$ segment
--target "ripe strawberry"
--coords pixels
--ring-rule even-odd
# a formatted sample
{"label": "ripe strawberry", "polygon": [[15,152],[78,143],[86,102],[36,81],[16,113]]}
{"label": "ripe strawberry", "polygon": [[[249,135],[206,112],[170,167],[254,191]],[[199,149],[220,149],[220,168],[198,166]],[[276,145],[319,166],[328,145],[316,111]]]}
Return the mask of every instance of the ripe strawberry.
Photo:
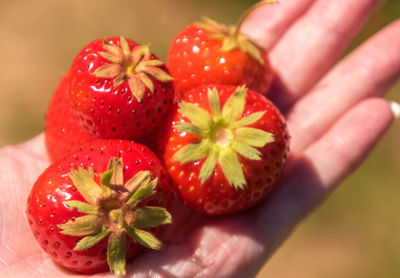
{"label": "ripe strawberry", "polygon": [[171,43],[167,58],[167,64],[173,78],[174,76],[175,98],[179,100],[186,91],[204,84],[215,84],[238,85],[244,84],[249,88],[262,94],[266,94],[272,81],[272,72],[269,63],[266,51],[247,36],[239,32],[241,24],[250,12],[262,4],[271,3],[271,1],[261,1],[248,11],[239,22],[236,27],[223,25],[209,19],[188,26],[178,33]]}
{"label": "ripe strawberry", "polygon": [[284,120],[278,109],[268,100],[263,96],[242,86],[237,87],[225,85],[207,85],[188,91],[182,98],[167,135],[163,157],[168,172],[173,180],[176,191],[188,206],[205,214],[216,215],[226,214],[244,210],[256,204],[269,193],[277,181],[287,156],[289,146],[289,138]]}
{"label": "ripe strawberry", "polygon": [[32,231],[42,248],[57,262],[71,270],[83,273],[93,273],[105,271],[109,268],[118,276],[125,273],[125,261],[130,260],[143,250],[142,246],[159,250],[163,244],[152,234],[157,234],[158,226],[172,222],[167,209],[170,203],[169,180],[157,157],[143,145],[127,141],[115,140],[98,140],[81,147],[80,151],[74,153],[53,163],[43,172],[34,185],[28,199],[26,213]]}
{"label": "ripe strawberry", "polygon": [[91,141],[92,137],[89,133],[82,128],[76,118],[71,106],[68,95],[69,87],[69,76],[67,73],[60,81],[50,101],[46,115],[45,126],[45,144],[51,161],[55,160],[63,155],[78,149],[80,144]]}
{"label": "ripe strawberry", "polygon": [[112,138],[137,139],[149,133],[159,125],[169,112],[172,103],[173,95],[172,77],[170,77],[163,62],[151,53],[148,45],[140,45],[130,39],[112,38],[100,39],[93,41],[83,48],[74,60],[71,67],[70,100],[81,124],[93,135],[100,138]]}

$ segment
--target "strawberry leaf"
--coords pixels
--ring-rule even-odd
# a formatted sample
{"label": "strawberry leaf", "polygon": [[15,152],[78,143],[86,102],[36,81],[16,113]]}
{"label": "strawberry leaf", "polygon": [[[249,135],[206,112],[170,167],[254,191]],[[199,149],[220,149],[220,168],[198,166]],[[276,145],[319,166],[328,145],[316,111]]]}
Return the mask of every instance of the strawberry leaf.
{"label": "strawberry leaf", "polygon": [[147,88],[152,92],[154,92],[154,86],[153,82],[149,77],[148,75],[142,72],[143,73],[139,73],[139,77],[140,79]]}
{"label": "strawberry leaf", "polygon": [[160,250],[162,248],[162,244],[160,240],[159,240],[154,236],[150,233],[142,230],[136,229],[135,227],[127,226],[125,228],[127,234],[140,244],[148,248],[156,250]]}
{"label": "strawberry leaf", "polygon": [[113,78],[119,75],[121,71],[121,67],[119,64],[113,63],[111,64],[106,64],[99,67],[92,73],[95,76],[101,78]]}
{"label": "strawberry leaf", "polygon": [[124,184],[123,175],[123,163],[121,158],[118,158],[114,157],[110,159],[108,165],[107,170],[112,170],[112,174],[113,173],[110,180],[110,184],[113,185],[122,185]]}
{"label": "strawberry leaf", "polygon": [[166,224],[172,223],[172,219],[170,213],[164,208],[160,207],[144,206],[146,207],[139,208],[135,211],[135,215],[134,219],[133,226],[137,228],[147,228],[154,227]]}
{"label": "strawberry leaf", "polygon": [[248,36],[240,35],[238,39],[238,43],[241,49],[246,53],[247,53],[261,65],[265,65],[263,64],[265,63],[261,55],[261,50],[247,37]]}
{"label": "strawberry leaf", "polygon": [[176,128],[181,131],[196,135],[203,137],[207,136],[206,135],[206,134],[203,130],[196,126],[192,124],[184,122],[185,123],[183,123],[176,125]]}
{"label": "strawberry leaf", "polygon": [[160,68],[151,66],[147,66],[149,67],[146,67],[145,72],[150,75],[157,80],[164,82],[172,81],[173,79],[168,73]]}
{"label": "strawberry leaf", "polygon": [[222,45],[220,49],[221,51],[226,52],[232,51],[234,49],[238,47],[238,43],[236,39],[234,38],[229,37],[225,37],[222,41]]}
{"label": "strawberry leaf", "polygon": [[98,217],[94,215],[87,215],[76,218],[75,220],[69,220],[67,223],[58,225],[59,228],[62,229],[61,233],[66,235],[77,236],[82,236],[91,234],[96,233],[100,231],[102,226],[98,220]]}
{"label": "strawberry leaf", "polygon": [[208,155],[210,151],[211,145],[209,141],[209,140],[204,139],[206,140],[201,140],[200,142],[187,145],[181,148],[179,151],[174,154],[174,161],[179,162],[182,164],[188,162],[200,160]]}
{"label": "strawberry leaf", "polygon": [[234,123],[234,127],[237,127],[250,125],[257,122],[258,120],[262,118],[265,113],[265,111],[260,111],[262,112],[257,112],[253,113],[246,117],[245,117]]}
{"label": "strawberry leaf", "polygon": [[73,169],[71,171],[70,177],[78,191],[79,191],[85,200],[91,204],[95,205],[97,201],[102,195],[102,191],[98,184],[94,181],[94,174],[92,168],[88,171],[80,167],[79,171],[77,171]]}
{"label": "strawberry leaf", "polygon": [[108,52],[99,51],[98,54],[102,57],[111,62],[117,64],[117,63],[121,63],[122,61],[121,57],[117,56],[114,55]]}
{"label": "strawberry leaf", "polygon": [[98,211],[97,206],[96,206],[86,203],[74,200],[70,200],[68,201],[64,201],[63,203],[71,209],[75,209],[80,212],[87,214],[93,215],[97,215],[98,213]]}
{"label": "strawberry leaf", "polygon": [[215,168],[218,158],[218,152],[215,148],[211,148],[211,150],[207,158],[203,164],[200,171],[199,176],[200,179],[202,184],[206,182],[212,174]]}
{"label": "strawberry leaf", "polygon": [[229,183],[231,185],[236,189],[242,189],[246,184],[246,180],[245,180],[242,168],[235,152],[230,148],[223,148],[219,153],[218,161],[221,167],[223,172]]}
{"label": "strawberry leaf", "polygon": [[129,79],[128,83],[132,94],[134,95],[138,102],[141,102],[146,90],[146,86],[138,76],[131,76]]}
{"label": "strawberry leaf", "polygon": [[106,198],[106,197],[110,196],[111,192],[111,188],[110,188],[112,176],[113,176],[113,170],[108,170],[101,175],[100,180],[102,186],[101,186],[103,194],[103,197]]}
{"label": "strawberry leaf", "polygon": [[108,42],[109,41],[105,40],[103,42],[103,48],[109,52],[114,56],[121,56],[122,58],[122,53],[120,48],[117,46]]}
{"label": "strawberry leaf", "polygon": [[236,141],[239,142],[255,147],[262,147],[269,143],[273,142],[274,140],[273,134],[259,129],[246,127],[243,127],[236,129]]}
{"label": "strawberry leaf", "polygon": [[221,112],[220,101],[217,89],[214,86],[212,89],[208,89],[208,97],[209,103],[213,117],[215,122],[219,120],[221,117]]}
{"label": "strawberry leaf", "polygon": [[129,57],[131,52],[130,48],[128,43],[124,37],[120,37],[120,42],[123,53],[125,57]]}
{"label": "strawberry leaf", "polygon": [[243,112],[246,100],[247,89],[244,85],[242,86],[237,87],[236,91],[231,95],[227,101],[226,101],[222,110],[222,118],[227,122],[233,122],[238,120],[241,116]]}
{"label": "strawberry leaf", "polygon": [[110,270],[111,271],[118,277],[120,275],[125,275],[126,273],[125,267],[126,263],[125,253],[126,251],[126,244],[125,235],[122,234],[118,235],[114,233],[111,233],[109,239],[108,244],[107,255],[107,259]]}
{"label": "strawberry leaf", "polygon": [[205,110],[191,103],[185,102],[183,101],[179,103],[179,113],[183,114],[186,118],[188,118],[191,123],[197,126],[202,129],[206,130],[209,129],[209,128],[213,121],[209,113]]}
{"label": "strawberry leaf", "polygon": [[109,234],[109,230],[104,227],[102,227],[102,229],[98,232],[92,235],[88,236],[85,237],[80,240],[74,248],[75,251],[79,251],[88,249],[94,246]]}
{"label": "strawberry leaf", "polygon": [[138,189],[143,187],[149,183],[151,179],[150,171],[140,171],[133,177],[129,180],[127,182],[125,185],[125,186],[130,193],[133,193],[138,190]]}
{"label": "strawberry leaf", "polygon": [[261,160],[261,152],[254,148],[246,144],[240,142],[234,141],[232,144],[232,148],[238,153],[244,157],[253,160]]}
{"label": "strawberry leaf", "polygon": [[158,180],[157,178],[146,184],[143,184],[138,188],[137,189],[128,200],[127,203],[131,208],[133,208],[142,200],[148,198],[156,193],[155,190],[156,185],[157,185]]}

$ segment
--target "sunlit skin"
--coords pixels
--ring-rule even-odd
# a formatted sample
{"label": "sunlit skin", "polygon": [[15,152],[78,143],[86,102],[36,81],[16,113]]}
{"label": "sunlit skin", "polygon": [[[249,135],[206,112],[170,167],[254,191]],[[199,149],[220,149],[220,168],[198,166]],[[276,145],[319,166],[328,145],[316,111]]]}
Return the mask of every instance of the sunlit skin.
{"label": "sunlit skin", "polygon": [[[145,253],[127,267],[129,277],[251,277],[255,275],[304,217],[310,213],[327,198],[337,185],[358,167],[395,119],[389,103],[381,98],[387,90],[400,76],[400,21],[395,22],[379,32],[334,66],[338,59],[379,1],[373,0],[345,1],[327,0],[300,0],[296,1],[283,1],[278,5],[262,7],[243,27],[248,34],[253,36],[270,51],[271,64],[278,74],[270,96],[286,115],[291,136],[292,152],[279,187],[267,200],[260,205],[243,213],[223,218],[206,218],[195,214],[178,203],[174,204],[177,212],[167,235],[170,241],[163,251]],[[24,215],[26,200],[31,186],[39,174],[49,163],[45,152],[43,135],[20,145],[0,149],[0,214],[0,255],[1,277],[69,277],[75,274],[58,267],[40,248],[33,238]]]}

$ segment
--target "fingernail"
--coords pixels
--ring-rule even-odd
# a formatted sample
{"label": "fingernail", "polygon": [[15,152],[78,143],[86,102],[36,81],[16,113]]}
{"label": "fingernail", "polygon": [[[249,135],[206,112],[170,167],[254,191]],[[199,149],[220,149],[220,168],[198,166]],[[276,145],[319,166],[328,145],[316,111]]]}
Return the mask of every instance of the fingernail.
{"label": "fingernail", "polygon": [[392,101],[390,102],[392,113],[393,111],[394,116],[396,119],[400,118],[400,104],[396,102]]}

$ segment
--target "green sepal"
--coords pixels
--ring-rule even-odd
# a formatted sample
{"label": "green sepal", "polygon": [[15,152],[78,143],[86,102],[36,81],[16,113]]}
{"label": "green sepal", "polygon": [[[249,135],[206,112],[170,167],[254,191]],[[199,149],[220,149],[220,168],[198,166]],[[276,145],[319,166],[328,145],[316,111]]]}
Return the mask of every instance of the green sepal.
{"label": "green sepal", "polygon": [[148,248],[156,250],[159,250],[163,247],[162,242],[150,233],[130,226],[126,226],[125,229],[126,233],[131,237],[137,242],[143,246],[147,247]]}
{"label": "green sepal", "polygon": [[91,204],[96,205],[97,201],[102,195],[102,191],[100,187],[94,180],[94,174],[91,168],[87,172],[84,168],[79,168],[79,172],[73,169],[71,171],[70,177],[74,184],[77,189],[85,200]]}
{"label": "green sepal", "polygon": [[101,186],[103,197],[107,197],[110,196],[111,192],[111,187],[110,189],[111,183],[111,179],[113,175],[113,170],[109,170],[105,172],[100,176],[100,181],[102,186]]}
{"label": "green sepal", "polygon": [[224,174],[230,185],[231,185],[236,189],[243,189],[246,184],[246,180],[245,180],[243,171],[237,156],[234,151],[230,148],[224,148],[220,150],[219,155],[218,161]]}
{"label": "green sepal", "polygon": [[178,112],[182,114],[187,118],[188,118],[190,122],[201,129],[206,130],[210,127],[213,121],[209,113],[205,110],[191,103],[185,102],[183,101],[179,103],[179,108]]}
{"label": "green sepal", "polygon": [[97,206],[92,205],[87,203],[75,200],[71,200],[67,201],[62,202],[71,209],[75,209],[80,212],[83,213],[91,215],[98,215],[98,210]]}
{"label": "green sepal", "polygon": [[262,57],[262,47],[256,44],[252,39],[247,36],[243,34],[239,31],[240,26],[228,26],[217,22],[208,18],[206,18],[201,21],[193,23],[198,27],[206,30],[209,32],[208,37],[212,39],[221,40],[222,44],[220,51],[224,52],[228,52],[233,50],[239,48],[244,52],[257,61],[260,65],[264,65],[265,63]]}
{"label": "green sepal", "polygon": [[142,200],[150,197],[156,193],[155,189],[158,181],[158,177],[149,183],[142,186],[137,189],[128,200],[127,203],[129,207],[134,208]]}
{"label": "green sepal", "polygon": [[203,164],[200,170],[199,177],[201,181],[202,185],[203,184],[207,181],[214,171],[215,167],[217,163],[218,157],[218,151],[216,148],[212,147],[209,153],[207,158]]}
{"label": "green sepal", "polygon": [[80,217],[79,217],[74,220],[70,220],[64,224],[59,224],[58,227],[63,230],[59,233],[66,235],[77,236],[83,236],[88,235],[99,232],[100,231],[102,226],[98,220],[98,217],[94,215],[85,215]]}
{"label": "green sepal", "polygon": [[261,152],[254,148],[246,144],[240,142],[234,141],[232,144],[232,146],[233,150],[234,150],[242,156],[248,159],[253,160],[261,160]]}
{"label": "green sepal", "polygon": [[214,122],[218,121],[221,117],[221,111],[219,95],[217,90],[216,87],[211,88],[208,89],[208,97],[209,103],[214,120]]}
{"label": "green sepal", "polygon": [[228,99],[225,103],[223,108],[222,111],[222,117],[225,121],[230,122],[234,122],[238,120],[239,120],[243,113],[246,101],[247,88],[243,85],[242,86],[238,86],[235,91]]}
{"label": "green sepal", "polygon": [[268,143],[270,143],[274,141],[274,137],[272,133],[259,129],[247,127],[241,127],[236,129],[235,134],[236,132],[236,140],[239,142],[255,147],[262,147],[266,145]]}
{"label": "green sepal", "polygon": [[116,45],[112,44],[105,39],[103,41],[103,48],[109,52],[114,56],[121,56],[120,48]]}
{"label": "green sepal", "polygon": [[92,72],[92,76],[93,75],[100,78],[113,78],[119,75],[121,71],[121,66],[118,64],[113,63],[111,64],[106,64],[99,67],[94,71]]}
{"label": "green sepal", "polygon": [[231,51],[239,46],[237,40],[235,38],[227,37],[222,40],[222,45],[220,49],[223,52],[227,52]]}
{"label": "green sepal", "polygon": [[127,57],[130,55],[131,51],[128,43],[124,37],[120,37],[120,40],[121,48],[123,51],[124,56]]}
{"label": "green sepal", "polygon": [[140,79],[147,88],[152,92],[154,92],[154,84],[152,80],[150,79],[148,75],[142,72],[138,74]]}
{"label": "green sepal", "polygon": [[167,72],[160,68],[156,67],[152,67],[148,66],[150,67],[146,67],[146,73],[150,75],[157,80],[164,82],[173,81],[173,77],[168,74]]}
{"label": "green sepal", "polygon": [[[227,33],[228,27],[225,25],[219,23],[210,18],[206,17],[203,17],[202,20],[194,22],[194,26],[195,25],[200,28],[204,29],[213,33],[219,34],[220,33]],[[227,34],[222,34],[225,35]]]}
{"label": "green sepal", "polygon": [[199,136],[204,137],[206,136],[206,132],[203,131],[203,130],[196,126],[192,124],[185,122],[180,124],[179,124],[175,126],[178,130],[192,134]]}
{"label": "green sepal", "polygon": [[125,187],[128,191],[129,192],[132,194],[140,188],[141,188],[150,182],[151,178],[151,174],[150,171],[146,171],[141,171],[135,174],[136,175],[126,182]]}
{"label": "green sepal", "polygon": [[122,61],[120,56],[116,56],[108,52],[99,51],[98,53],[100,56],[113,63],[121,63]]}
{"label": "green sepal", "polygon": [[205,139],[195,143],[186,145],[176,152],[173,157],[174,161],[179,162],[182,164],[188,162],[200,160],[208,155],[210,151],[210,149],[212,145],[209,140]]}
{"label": "green sepal", "polygon": [[164,65],[164,62],[160,60],[156,59],[154,59],[152,60],[144,61],[143,64],[145,66],[160,66]]}
{"label": "green sepal", "polygon": [[239,46],[242,50],[243,51],[248,54],[254,59],[261,65],[264,65],[265,63],[261,55],[261,51],[257,45],[250,40],[247,36],[243,35],[239,35],[239,37],[237,40],[237,42]]}
{"label": "green sepal", "polygon": [[108,264],[110,269],[117,277],[121,275],[125,275],[126,273],[125,267],[126,265],[126,242],[125,235],[123,234],[118,235],[114,233],[111,233],[108,241],[107,258]]}
{"label": "green sepal", "polygon": [[133,225],[136,228],[149,228],[172,223],[172,218],[169,212],[164,208],[163,207],[145,206],[146,207],[142,207],[135,210],[135,215]]}
{"label": "green sepal", "polygon": [[267,111],[260,111],[262,112],[257,112],[253,113],[248,116],[241,119],[233,124],[233,126],[234,128],[244,126],[250,125],[257,122],[259,120],[263,117],[266,112]]}
{"label": "green sepal", "polygon": [[123,175],[123,165],[122,158],[120,158],[114,157],[110,159],[108,165],[107,170],[113,170],[113,172],[112,176],[110,180],[110,184],[119,186],[124,184]]}
{"label": "green sepal", "polygon": [[131,92],[139,103],[141,102],[143,98],[146,91],[146,87],[145,85],[138,76],[131,76],[128,80],[128,84]]}
{"label": "green sepal", "polygon": [[102,229],[98,232],[89,236],[87,236],[81,239],[74,248],[75,251],[79,251],[86,250],[94,246],[98,243],[110,233],[110,231],[104,227],[102,227]]}

